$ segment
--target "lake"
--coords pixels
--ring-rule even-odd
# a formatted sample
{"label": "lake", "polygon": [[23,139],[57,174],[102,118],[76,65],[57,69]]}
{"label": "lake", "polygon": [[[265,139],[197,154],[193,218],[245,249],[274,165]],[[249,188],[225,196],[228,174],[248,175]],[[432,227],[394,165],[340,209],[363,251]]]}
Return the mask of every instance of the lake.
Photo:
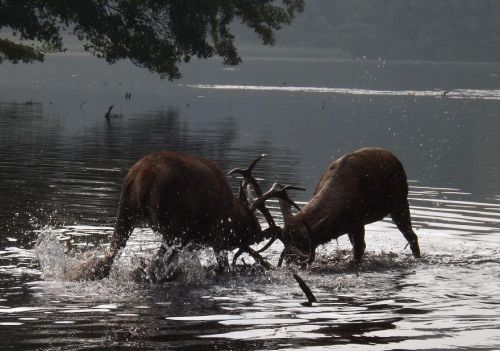
{"label": "lake", "polygon": [[[50,55],[43,64],[23,65],[0,64],[0,341],[0,350],[127,350],[200,349],[359,350],[491,350],[500,348],[500,101],[500,64],[316,60],[247,57],[239,67],[224,67],[217,60],[197,61],[183,67],[183,79],[171,83],[125,62],[111,66],[82,54]],[[403,236],[389,219],[366,226],[366,254],[360,267],[352,267],[349,241],[345,236],[319,248],[316,262],[306,270],[286,266],[268,271],[241,261],[233,271],[218,275],[211,271],[215,258],[210,250],[180,253],[175,280],[157,285],[143,280],[138,272],[159,247],[161,239],[148,228],[136,229],[108,279],[95,282],[71,282],[63,273],[87,251],[105,247],[112,233],[121,184],[130,166],[143,155],[156,150],[177,150],[214,159],[225,170],[243,166],[262,153],[270,154],[255,167],[263,188],[268,189],[275,181],[303,185],[308,190],[291,194],[301,206],[309,200],[321,175],[331,161],[364,146],[388,147],[401,159],[409,178],[411,215],[420,241],[422,258],[414,260]],[[307,300],[292,276],[294,270],[305,280],[319,301],[311,307],[301,305]],[[276,243],[263,255],[275,265],[283,245]],[[278,203],[270,201],[271,211],[281,224]],[[103,116],[112,104],[115,116],[108,122]],[[230,181],[236,191],[238,181]]]}

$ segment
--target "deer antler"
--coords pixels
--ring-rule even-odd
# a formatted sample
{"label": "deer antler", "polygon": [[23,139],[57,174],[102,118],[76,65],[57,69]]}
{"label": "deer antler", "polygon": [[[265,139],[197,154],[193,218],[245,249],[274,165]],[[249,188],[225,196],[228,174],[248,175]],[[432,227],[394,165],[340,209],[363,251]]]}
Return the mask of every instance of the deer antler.
{"label": "deer antler", "polygon": [[[274,183],[270,190],[257,199],[252,205],[251,210],[254,211],[257,209],[260,209],[260,207],[265,207],[265,201],[270,198],[274,197],[277,198],[282,199],[288,202],[300,211],[300,207],[290,198],[287,192],[289,190],[298,190],[305,191],[305,188],[296,186],[288,185],[284,186],[278,183]],[[269,248],[277,239],[277,234],[270,239],[268,243],[264,245],[261,249],[257,250],[258,253],[262,252]]]}
{"label": "deer antler", "polygon": [[[267,154],[262,154],[252,161],[250,165],[246,169],[240,168],[235,168],[228,172],[228,175],[240,174],[244,178],[240,186],[240,199],[242,195],[241,189],[245,189],[248,184],[252,186],[257,196],[258,197],[262,196],[262,191],[260,186],[257,181],[252,174],[253,169],[260,160],[268,156]],[[270,228],[276,226],[275,222],[269,210],[266,208],[264,202],[256,208],[262,213]],[[245,203],[249,203],[246,199]]]}
{"label": "deer antler", "polygon": [[265,193],[257,199],[255,201],[252,205],[251,210],[254,211],[260,207],[267,200],[274,197],[280,199],[284,200],[288,202],[293,206],[300,211],[300,207],[290,198],[287,192],[289,190],[296,190],[305,191],[306,189],[302,187],[290,185],[283,185],[278,183],[274,183],[270,190]]}
{"label": "deer antler", "polygon": [[233,261],[232,263],[233,267],[235,265],[238,258],[245,252],[246,252],[257,262],[267,269],[272,269],[272,265],[265,260],[259,253],[259,251],[255,251],[249,247],[245,247],[247,248],[240,248],[233,257]]}
{"label": "deer antler", "polygon": [[256,179],[253,177],[252,172],[256,164],[263,158],[267,157],[267,154],[261,154],[260,156],[253,160],[249,166],[245,169],[241,168],[235,168],[228,172],[228,175],[239,174],[244,178],[242,185],[243,188],[245,188],[247,184],[251,184],[253,187],[258,197],[262,196],[262,191]]}

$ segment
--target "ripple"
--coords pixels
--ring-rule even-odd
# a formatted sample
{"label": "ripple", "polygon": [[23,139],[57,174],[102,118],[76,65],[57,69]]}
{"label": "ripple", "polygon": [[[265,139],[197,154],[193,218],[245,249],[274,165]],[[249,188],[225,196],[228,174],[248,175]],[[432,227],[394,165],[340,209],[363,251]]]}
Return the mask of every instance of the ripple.
{"label": "ripple", "polygon": [[310,322],[306,319],[298,318],[256,318],[254,319],[233,319],[220,321],[219,323],[223,325],[235,325],[239,326],[254,325],[263,326],[270,325],[274,325],[278,324],[279,325],[296,324]]}
{"label": "ripple", "polygon": [[19,322],[0,322],[0,326],[19,326],[24,324],[25,323]]}
{"label": "ripple", "polygon": [[316,339],[330,336],[319,334],[316,332],[324,326],[318,325],[302,325],[298,326],[289,326],[270,329],[258,328],[253,328],[250,330],[236,331],[224,333],[201,335],[200,338],[222,338],[233,339],[254,340],[277,339],[287,339],[291,338],[308,339]]}
{"label": "ripple", "polygon": [[[432,348],[436,340],[475,345],[461,340],[469,335],[476,335],[474,330],[485,330],[486,346],[499,344],[492,334],[499,322],[498,269],[500,262],[500,249],[493,233],[499,221],[496,203],[470,201],[464,192],[447,190],[446,199],[442,199],[444,189],[417,188],[412,197],[412,211],[423,254],[421,259],[413,258],[402,235],[388,219],[366,226],[367,251],[360,266],[351,265],[351,245],[346,235],[319,248],[316,263],[299,273],[318,297],[318,302],[311,307],[302,306],[305,297],[291,275],[292,267],[281,267],[268,272],[246,268],[240,262],[236,269],[219,276],[210,272],[215,263],[212,250],[188,253],[176,264],[184,269],[185,277],[157,284],[134,278],[134,271],[154,262],[154,255],[162,240],[148,228],[137,228],[113,268],[110,278],[95,282],[70,282],[63,273],[88,253],[97,250],[88,245],[95,238],[106,238],[113,232],[111,227],[72,224],[67,226],[41,228],[39,244],[33,251],[10,246],[0,252],[2,263],[0,273],[14,279],[8,289],[0,292],[0,298],[5,307],[0,309],[0,316],[16,320],[1,319],[3,329],[14,328],[21,323],[35,325],[39,331],[75,329],[74,339],[86,333],[78,328],[94,328],[100,336],[109,327],[139,343],[146,334],[153,340],[188,340],[193,343],[208,339],[216,344],[268,341],[286,346],[290,339],[299,348],[330,348],[334,343],[336,349],[381,349],[383,343],[397,349],[409,344],[412,348]],[[35,260],[40,257],[43,280],[37,274],[24,281],[27,270],[18,268],[23,260]],[[283,247],[281,243],[276,243],[264,255],[275,264]],[[21,296],[26,290],[31,294],[34,306],[25,306]],[[278,210],[277,202],[270,202],[273,213]],[[463,336],[446,339],[447,334]]]}

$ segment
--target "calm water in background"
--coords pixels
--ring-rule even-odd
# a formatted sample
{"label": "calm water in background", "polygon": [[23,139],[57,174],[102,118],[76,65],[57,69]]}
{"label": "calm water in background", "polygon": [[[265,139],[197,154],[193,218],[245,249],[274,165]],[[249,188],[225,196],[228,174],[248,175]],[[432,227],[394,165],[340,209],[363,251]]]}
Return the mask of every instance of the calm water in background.
{"label": "calm water in background", "polygon": [[[171,83],[127,64],[111,66],[84,56],[53,56],[45,64],[0,67],[0,341],[0,349],[201,349],[274,349],[327,348],[372,350],[401,349],[499,349],[500,316],[500,93],[500,65],[249,59],[239,68],[229,69],[212,60],[185,66],[183,80]],[[136,230],[120,260],[115,264],[111,278],[100,282],[75,283],[66,281],[61,270],[72,263],[71,253],[105,245],[112,230],[121,182],[129,167],[141,156],[154,150],[180,150],[214,159],[225,169],[245,165],[257,155],[267,152],[271,156],[259,164],[257,172],[266,188],[276,181],[305,185],[307,192],[293,195],[300,201],[308,201],[318,179],[330,161],[363,146],[381,146],[393,150],[403,162],[410,180],[412,213],[424,257],[414,261],[402,237],[389,220],[367,226],[367,257],[358,272],[349,266],[349,245],[345,237],[322,248],[316,265],[301,274],[318,296],[319,303],[312,307],[300,306],[305,299],[287,268],[264,272],[239,265],[238,271],[215,277],[206,267],[214,263],[210,252],[182,255],[182,272],[176,281],[157,286],[134,279],[134,270],[160,245],[157,237],[147,229]],[[266,255],[274,264],[282,246],[276,243]],[[108,124],[103,116],[110,104],[118,115]],[[123,99],[126,92],[133,94],[130,102]]]}

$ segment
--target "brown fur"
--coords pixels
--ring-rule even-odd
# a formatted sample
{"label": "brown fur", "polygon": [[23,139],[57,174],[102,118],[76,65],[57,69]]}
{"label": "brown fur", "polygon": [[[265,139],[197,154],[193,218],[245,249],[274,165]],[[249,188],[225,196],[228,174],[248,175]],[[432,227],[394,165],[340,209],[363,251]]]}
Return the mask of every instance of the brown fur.
{"label": "brown fur", "polygon": [[212,246],[216,252],[246,247],[265,238],[257,219],[244,202],[233,196],[230,185],[224,172],[213,162],[205,158],[192,156],[177,152],[157,152],[146,156],[133,165],[126,176],[122,189],[117,218],[109,252],[100,262],[88,264],[91,278],[97,279],[107,276],[115,256],[125,245],[135,226],[145,221],[152,229],[162,234],[164,240],[168,243],[178,240],[184,245],[192,243]]}
{"label": "brown fur", "polygon": [[364,148],[349,154],[345,155],[331,164],[321,178],[315,190],[313,198],[306,204],[298,214],[292,215],[290,205],[284,201],[280,201],[285,223],[283,238],[286,247],[285,254],[297,255],[309,258],[310,263],[314,260],[314,254],[316,247],[340,236],[347,233],[353,246],[354,260],[360,262],[365,249],[364,232],[364,225],[383,219],[386,215],[391,215],[393,220],[410,244],[414,256],[419,257],[420,253],[417,236],[412,229],[408,203],[407,199],[408,189],[406,174],[400,161],[389,151],[379,148]]}

